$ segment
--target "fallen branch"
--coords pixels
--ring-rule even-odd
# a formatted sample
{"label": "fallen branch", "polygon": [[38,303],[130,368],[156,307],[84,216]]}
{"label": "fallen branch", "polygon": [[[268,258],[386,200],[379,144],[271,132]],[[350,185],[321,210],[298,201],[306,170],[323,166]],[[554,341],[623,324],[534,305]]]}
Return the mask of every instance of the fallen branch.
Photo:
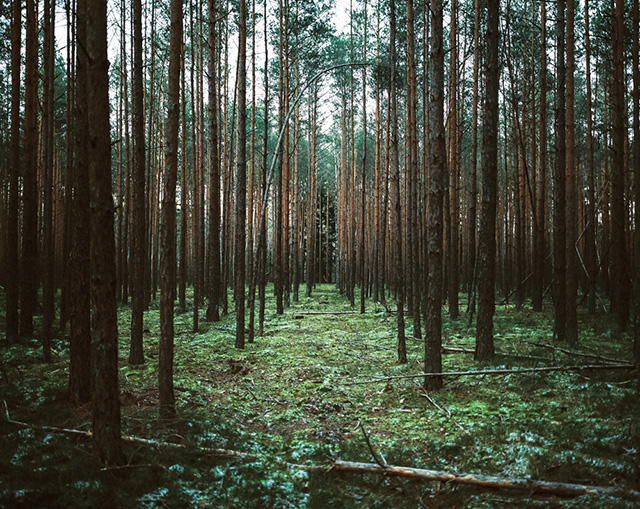
{"label": "fallen branch", "polygon": [[[308,465],[292,463],[274,458],[269,459],[273,462],[291,468],[315,472],[327,472],[327,471],[385,475],[428,481],[436,481],[449,483],[470,485],[484,488],[513,490],[536,494],[572,497],[584,495],[609,496],[640,502],[640,492],[616,487],[608,487],[533,480],[527,479],[504,478],[466,473],[457,473],[408,467],[336,460],[327,465]],[[266,456],[226,449],[214,448],[199,448],[193,452],[207,456],[224,457],[253,461],[264,461]],[[10,418],[7,411],[6,422],[22,427],[60,433],[92,439],[92,432],[41,425],[35,425],[14,420]],[[186,445],[159,441],[132,436],[122,436],[123,441],[152,447],[184,450],[189,450]]]}
{"label": "fallen branch", "polygon": [[623,364],[627,362],[622,360],[607,357],[595,354],[590,354],[578,352],[549,344],[529,341],[523,341],[525,343],[536,346],[553,350],[569,355],[598,360],[609,363],[618,364]]}
{"label": "fallen branch", "polygon": [[535,494],[574,497],[584,495],[609,496],[636,501],[640,500],[640,492],[616,487],[608,487],[545,481],[540,481],[529,479],[505,478],[466,473],[454,473],[442,471],[396,466],[388,466],[384,468],[376,464],[335,460],[332,466],[332,471],[365,474],[375,474],[449,483],[470,485],[484,488],[523,491],[531,495]]}
{"label": "fallen branch", "polygon": [[316,312],[311,311],[307,312],[302,312],[296,313],[296,317],[300,316],[311,315],[344,315],[359,314],[359,312],[357,311],[320,311]]}
{"label": "fallen branch", "polygon": [[592,370],[635,370],[634,364],[599,364],[597,365],[571,366],[551,366],[535,368],[503,369],[462,371],[452,372],[430,373],[423,373],[411,375],[401,375],[375,378],[375,379],[352,382],[343,385],[347,386],[378,383],[388,381],[404,379],[422,378],[432,376],[471,376],[521,374],[543,372],[562,372]]}

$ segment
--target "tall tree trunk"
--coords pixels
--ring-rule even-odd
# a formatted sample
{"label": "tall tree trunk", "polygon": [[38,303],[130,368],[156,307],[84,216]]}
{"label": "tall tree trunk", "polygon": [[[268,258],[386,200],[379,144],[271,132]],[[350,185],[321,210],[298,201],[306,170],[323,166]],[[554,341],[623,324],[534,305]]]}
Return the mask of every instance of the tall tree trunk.
{"label": "tall tree trunk", "polygon": [[537,230],[535,238],[536,243],[534,247],[534,273],[532,306],[534,311],[542,311],[545,274],[545,249],[546,243],[545,239],[546,223],[545,205],[546,201],[546,186],[548,162],[547,155],[547,87],[546,22],[546,1],[542,0],[540,5],[541,15],[541,43],[540,58],[541,62],[540,83],[540,108],[539,131],[539,157],[538,174],[536,178],[536,219],[535,226]]}
{"label": "tall tree trunk", "polygon": [[624,0],[616,0],[614,18],[614,56],[613,105],[613,155],[614,161],[611,180],[611,256],[613,285],[614,291],[611,292],[612,306],[616,312],[618,325],[622,331],[626,329],[629,321],[630,295],[629,271],[626,248],[625,205],[624,201],[626,169],[624,151],[626,122],[626,109],[624,65]]}
{"label": "tall tree trunk", "polygon": [[556,67],[557,71],[555,125],[556,149],[556,158],[554,170],[554,266],[554,336],[557,341],[566,341],[566,335],[566,209],[565,205],[566,197],[565,193],[566,152],[565,80],[566,76],[565,65],[565,0],[557,0],[556,32],[557,48],[556,55],[557,63]]}
{"label": "tall tree trunk", "polygon": [[495,279],[496,245],[497,166],[498,102],[499,74],[499,33],[498,29],[500,10],[499,0],[488,0],[488,10],[486,40],[486,80],[482,138],[482,195],[478,239],[478,311],[475,356],[475,360],[488,360],[494,358],[493,327],[493,317],[495,310]]}
{"label": "tall tree trunk", "polygon": [[635,191],[634,195],[635,207],[634,230],[633,265],[632,269],[635,282],[634,286],[636,302],[635,316],[636,358],[636,365],[640,367],[640,250],[640,32],[640,10],[638,0],[633,0],[633,7],[633,77],[633,159],[634,163],[633,167],[635,178],[634,185]]}
{"label": "tall tree trunk", "polygon": [[169,80],[166,138],[164,191],[162,208],[161,251],[161,295],[160,316],[161,334],[159,348],[159,402],[161,419],[169,419],[175,415],[175,399],[173,389],[173,370],[174,326],[173,315],[175,296],[176,264],[176,192],[178,157],[178,145],[180,110],[180,65],[183,29],[182,0],[172,0],[171,5]]}
{"label": "tall tree trunk", "polygon": [[209,281],[207,287],[208,299],[207,320],[220,321],[220,307],[222,279],[220,261],[220,156],[218,150],[218,96],[217,61],[217,33],[215,17],[217,12],[215,0],[209,0],[209,10],[212,14],[209,21],[208,42],[209,52],[209,140],[210,162],[209,195],[208,251],[207,262],[209,273]]}
{"label": "tall tree trunk", "polygon": [[404,315],[404,284],[402,258],[402,226],[400,184],[400,172],[398,156],[398,128],[396,82],[396,23],[395,0],[391,0],[390,9],[390,56],[391,68],[389,92],[390,102],[391,140],[390,148],[391,150],[390,163],[393,169],[394,205],[394,234],[396,283],[398,342],[397,348],[398,358],[398,363],[403,364],[407,362]]}
{"label": "tall tree trunk", "polygon": [[132,305],[130,350],[128,360],[131,365],[138,365],[144,363],[143,342],[143,315],[146,304],[146,279],[145,274],[147,262],[147,255],[146,242],[147,236],[145,204],[146,200],[145,183],[146,179],[145,158],[145,126],[143,72],[142,8],[141,0],[133,0],[133,75],[132,82],[133,150],[132,223],[131,249],[132,255],[131,268],[132,276],[131,283]]}
{"label": "tall tree trunk", "polygon": [[[594,314],[596,310],[596,285],[598,270],[596,235],[596,208],[594,146],[592,103],[591,64],[591,50],[589,26],[589,0],[585,0],[585,43],[586,75],[586,104],[587,126],[587,181],[585,243],[585,260],[588,278],[588,308],[589,314]],[[640,148],[640,143],[634,145]]]}
{"label": "tall tree trunk", "polygon": [[23,185],[23,207],[21,267],[20,272],[21,277],[20,336],[27,337],[33,334],[33,318],[37,305],[37,294],[39,277],[38,270],[38,202],[37,175],[38,145],[38,41],[37,18],[35,0],[26,0],[26,56],[25,77],[24,160]]}
{"label": "tall tree trunk", "polygon": [[577,187],[575,152],[574,96],[574,77],[575,67],[574,54],[575,36],[574,29],[575,7],[575,0],[567,0],[566,66],[566,172],[566,264],[566,341],[571,345],[578,345],[577,300],[577,290],[578,284],[576,244],[577,238],[577,220],[578,216]]}
{"label": "tall tree trunk", "polygon": [[73,193],[71,212],[72,232],[70,268],[69,272],[71,297],[70,306],[70,348],[69,393],[70,400],[76,404],[83,404],[91,399],[93,392],[93,375],[91,349],[91,276],[90,243],[91,233],[89,167],[87,134],[89,129],[88,121],[87,56],[85,51],[87,38],[86,13],[87,4],[85,0],[79,0],[77,6],[76,59],[77,57],[74,118],[75,130],[75,154],[72,179]]}
{"label": "tall tree trunk", "polygon": [[122,459],[122,447],[120,439],[120,410],[118,380],[118,344],[115,251],[112,187],[111,178],[111,148],[109,116],[107,37],[107,6],[105,0],[86,0],[87,26],[87,53],[88,57],[87,74],[88,103],[89,149],[92,156],[89,166],[91,206],[91,250],[93,315],[92,326],[92,340],[94,379],[93,436],[99,457],[107,465],[119,464]]}
{"label": "tall tree trunk", "polygon": [[54,52],[55,38],[54,34],[55,20],[55,0],[45,0],[44,4],[43,23],[44,27],[43,34],[44,41],[43,64],[44,72],[42,108],[43,112],[42,118],[43,164],[43,235],[42,277],[43,283],[43,328],[42,333],[44,361],[51,362],[51,343],[55,313],[54,295],[55,289],[55,251],[53,226],[53,183],[54,163],[54,68]]}
{"label": "tall tree trunk", "polygon": [[6,337],[10,344],[18,340],[19,326],[19,286],[20,282],[19,243],[19,175],[21,171],[20,158],[20,73],[22,12],[21,5],[21,0],[12,0],[11,43],[11,158],[9,199],[7,260],[6,271]]}
{"label": "tall tree trunk", "polygon": [[450,139],[449,198],[450,230],[448,248],[448,291],[449,315],[454,321],[459,315],[458,291],[459,283],[459,260],[458,251],[460,214],[458,197],[459,175],[460,171],[459,167],[458,128],[458,107],[457,102],[458,90],[457,25],[457,13],[458,7],[457,0],[453,0],[451,4],[451,21],[450,42],[451,40],[449,83],[450,87],[449,94],[449,135]]}
{"label": "tall tree trunk", "polygon": [[[363,135],[361,193],[361,217],[360,240],[360,265],[361,275],[360,282],[361,286],[360,305],[360,311],[363,315],[365,311],[366,284],[367,278],[365,267],[365,254],[366,192],[367,154],[367,142],[366,97],[367,65],[362,67],[363,77],[362,96],[363,101],[362,112]],[[364,0],[363,55],[363,62],[367,62],[367,1]],[[330,234],[327,228],[327,236]]]}
{"label": "tall tree trunk", "polygon": [[[441,349],[442,333],[442,305],[443,279],[442,275],[443,261],[442,253],[443,237],[443,215],[444,189],[446,174],[446,158],[445,129],[443,113],[444,105],[444,58],[443,35],[443,0],[431,0],[430,78],[429,166],[430,170],[429,179],[427,230],[427,293],[425,307],[425,372],[438,373],[442,371]],[[437,390],[443,387],[443,380],[441,376],[425,377],[425,390]]]}
{"label": "tall tree trunk", "polygon": [[235,344],[236,348],[244,348],[245,338],[245,272],[246,217],[246,97],[246,0],[240,0],[239,9],[239,48],[238,71],[238,134],[235,215],[235,258],[234,267],[235,281],[234,294],[236,317],[236,333]]}

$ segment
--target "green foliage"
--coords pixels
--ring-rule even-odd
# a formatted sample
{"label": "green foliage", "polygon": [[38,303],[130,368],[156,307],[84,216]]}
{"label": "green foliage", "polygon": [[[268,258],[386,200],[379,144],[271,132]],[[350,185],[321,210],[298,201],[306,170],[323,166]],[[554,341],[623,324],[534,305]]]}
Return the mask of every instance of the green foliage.
{"label": "green foliage", "polygon": [[[49,432],[19,429],[0,421],[0,470],[11,473],[0,481],[0,506],[225,507],[414,507],[421,504],[430,507],[547,507],[551,501],[506,493],[482,493],[470,487],[453,487],[373,476],[341,475],[292,469],[282,463],[323,464],[335,459],[376,462],[360,428],[364,428],[375,453],[391,464],[502,476],[638,488],[638,451],[640,447],[640,402],[628,373],[600,371],[585,375],[564,372],[447,379],[444,391],[428,395],[438,408],[424,397],[419,379],[400,379],[384,383],[348,385],[372,377],[417,374],[422,369],[423,343],[409,340],[409,364],[395,365],[395,318],[384,309],[369,302],[367,314],[304,314],[309,312],[352,311],[348,303],[329,285],[317,287],[312,299],[303,297],[280,317],[267,301],[266,334],[244,350],[234,349],[235,322],[232,315],[215,324],[203,323],[198,333],[192,333],[192,311],[175,315],[175,379],[178,419],[168,426],[157,420],[157,369],[159,312],[154,303],[145,315],[145,364],[136,368],[126,365],[130,307],[122,307],[119,318],[121,338],[120,384],[124,433],[187,446],[183,452],[126,445],[127,464],[120,468],[100,469],[87,441]],[[13,419],[86,430],[91,428],[90,407],[72,408],[66,402],[68,344],[63,340],[55,345],[59,356],[52,365],[42,365],[39,344],[35,341],[0,349],[3,372],[0,387]],[[580,358],[534,344],[552,341],[551,317],[530,312],[499,309],[496,318],[496,362],[487,368],[577,364]],[[609,327],[608,316],[581,317],[580,353],[630,359],[632,342]],[[473,349],[474,331],[463,319],[443,322],[445,346]],[[631,507],[625,501],[591,497],[552,501],[554,505],[570,507]],[[444,355],[445,371],[479,369],[469,354]],[[202,448],[224,448],[257,455],[254,461],[231,460],[202,454]]]}

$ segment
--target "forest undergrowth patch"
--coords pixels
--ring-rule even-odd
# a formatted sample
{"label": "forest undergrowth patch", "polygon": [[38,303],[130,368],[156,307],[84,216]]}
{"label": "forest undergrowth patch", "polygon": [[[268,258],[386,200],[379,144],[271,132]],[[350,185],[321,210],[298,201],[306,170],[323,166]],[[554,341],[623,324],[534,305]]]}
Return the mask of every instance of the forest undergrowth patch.
{"label": "forest undergrowth patch", "polygon": [[[145,314],[145,365],[136,368],[126,364],[130,308],[120,308],[120,379],[123,433],[187,446],[183,453],[127,444],[127,466],[100,469],[86,440],[33,429],[19,429],[0,420],[0,506],[97,507],[534,507],[632,507],[627,501],[608,498],[549,499],[383,477],[298,470],[285,467],[279,460],[300,464],[328,464],[334,458],[375,463],[374,452],[391,464],[459,472],[640,489],[640,405],[633,373],[613,371],[561,372],[449,377],[442,392],[424,394],[420,378],[397,378],[374,383],[353,384],[378,378],[420,374],[423,365],[424,344],[411,338],[412,325],[407,326],[409,363],[397,364],[396,316],[385,307],[368,301],[366,315],[356,313],[331,285],[318,286],[311,298],[302,297],[279,317],[268,301],[265,335],[241,351],[234,348],[235,321],[232,313],[218,323],[202,323],[198,332],[192,332],[192,312],[175,314],[175,380],[178,418],[168,426],[157,421],[157,355],[160,313],[154,305]],[[609,316],[581,317],[580,347],[568,352],[553,342],[550,315],[499,308],[495,319],[496,357],[492,363],[477,364],[469,353],[457,351],[443,355],[443,371],[591,364],[594,358],[576,355],[598,355],[630,361],[631,339],[613,328]],[[35,341],[1,349],[0,397],[15,420],[86,430],[91,428],[91,407],[74,408],[66,400],[68,342],[57,339],[53,364],[41,364],[39,345]],[[463,315],[459,321],[444,319],[443,342],[445,347],[473,350],[474,332]],[[257,455],[255,461],[233,461],[201,454],[202,448],[226,448]]]}

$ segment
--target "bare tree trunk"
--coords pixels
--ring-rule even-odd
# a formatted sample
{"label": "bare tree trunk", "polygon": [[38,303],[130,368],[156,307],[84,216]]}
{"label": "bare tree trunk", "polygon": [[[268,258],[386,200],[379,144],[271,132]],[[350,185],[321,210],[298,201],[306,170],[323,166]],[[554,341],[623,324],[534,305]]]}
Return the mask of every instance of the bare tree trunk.
{"label": "bare tree trunk", "polygon": [[9,343],[13,343],[18,339],[19,327],[19,291],[20,279],[19,246],[19,175],[21,171],[20,158],[20,77],[21,39],[22,17],[21,0],[12,0],[11,43],[11,157],[10,180],[7,245],[6,288],[6,336]]}
{"label": "bare tree trunk", "polygon": [[[443,0],[431,0],[430,76],[431,75],[429,142],[429,180],[427,228],[427,294],[425,306],[425,372],[438,373],[442,372],[441,348],[442,336],[442,303],[443,281],[442,273],[443,263],[442,253],[443,237],[443,213],[444,187],[446,175],[446,159],[445,130],[443,114],[444,104],[444,58],[443,35]],[[437,390],[443,388],[443,380],[441,376],[425,377],[424,385],[426,390]]]}
{"label": "bare tree trunk", "polygon": [[143,341],[143,316],[146,305],[146,277],[147,255],[146,242],[147,236],[145,203],[146,199],[145,184],[146,178],[145,159],[146,155],[143,74],[142,8],[141,0],[133,0],[133,77],[132,81],[133,149],[132,224],[131,250],[132,254],[131,268],[132,276],[131,284],[132,302],[131,331],[131,340],[128,362],[133,365],[144,364]]}
{"label": "bare tree trunk", "polygon": [[566,187],[565,174],[566,170],[565,81],[566,76],[565,65],[565,0],[558,0],[557,5],[556,35],[557,43],[556,57],[557,61],[556,109],[555,114],[556,158],[554,170],[554,248],[554,294],[554,336],[557,341],[566,341],[566,214],[565,199]]}
{"label": "bare tree trunk", "polygon": [[566,71],[566,167],[566,247],[566,340],[569,345],[578,345],[577,300],[578,277],[577,272],[577,254],[576,249],[578,208],[577,197],[577,186],[575,154],[574,94],[574,77],[575,67],[574,54],[575,36],[574,32],[575,0],[567,0]]}
{"label": "bare tree trunk", "polygon": [[38,270],[38,199],[37,176],[38,140],[38,42],[37,19],[35,0],[26,0],[26,44],[24,142],[23,204],[22,243],[21,265],[20,272],[21,277],[20,336],[27,337],[33,334],[33,318],[37,305],[37,294],[39,277]]}
{"label": "bare tree trunk", "polygon": [[209,0],[209,10],[212,16],[209,21],[209,29],[208,33],[209,43],[209,137],[210,163],[209,196],[209,220],[208,251],[207,262],[209,274],[209,280],[207,288],[208,297],[207,320],[220,321],[220,309],[222,279],[220,261],[220,155],[218,151],[218,96],[217,61],[217,34],[215,18],[217,14],[216,4],[215,0]]}
{"label": "bare tree trunk", "polygon": [[109,116],[107,37],[107,6],[105,0],[86,0],[87,26],[87,64],[88,116],[89,151],[92,155],[89,167],[91,206],[91,250],[93,319],[92,324],[92,340],[94,380],[93,432],[94,442],[101,460],[108,465],[119,464],[122,459],[122,448],[120,438],[120,410],[118,380],[118,344],[114,226],[111,175],[111,148]]}
{"label": "bare tree trunk", "polygon": [[614,27],[614,56],[613,105],[613,155],[614,161],[611,180],[612,187],[611,194],[611,254],[613,286],[614,290],[611,293],[612,305],[617,316],[618,325],[623,331],[627,328],[629,320],[630,296],[629,270],[626,250],[625,205],[624,201],[626,172],[624,152],[626,121],[625,78],[624,73],[624,0],[616,0],[613,23]]}
{"label": "bare tree trunk", "polygon": [[245,338],[245,274],[246,218],[246,93],[246,0],[240,0],[239,9],[239,48],[238,71],[238,134],[235,215],[235,256],[234,269],[235,279],[234,294],[236,317],[236,333],[235,346],[240,349],[244,348]]}
{"label": "bare tree trunk", "polygon": [[539,131],[539,159],[538,174],[536,178],[536,222],[535,226],[537,230],[534,249],[534,285],[532,303],[533,311],[542,311],[545,274],[545,266],[544,262],[545,256],[546,206],[546,186],[548,162],[547,155],[547,72],[546,15],[546,1],[542,0],[540,5],[541,15],[541,43],[540,56],[541,62],[540,85],[540,108]]}
{"label": "bare tree trunk", "polygon": [[486,39],[486,82],[482,137],[482,196],[478,240],[478,311],[475,356],[475,360],[488,360],[494,358],[493,327],[493,318],[495,310],[496,219],[497,189],[497,149],[498,115],[499,61],[499,35],[498,26],[500,11],[499,0],[489,0]]}
{"label": "bare tree trunk", "polygon": [[159,392],[160,419],[171,419],[175,414],[175,398],[173,390],[173,368],[174,328],[173,313],[175,297],[176,262],[176,192],[178,157],[178,145],[180,110],[180,65],[183,29],[182,0],[172,0],[171,7],[169,82],[165,158],[165,174],[162,210],[161,249],[161,297],[160,316],[161,334],[159,348],[159,378],[158,382]]}

